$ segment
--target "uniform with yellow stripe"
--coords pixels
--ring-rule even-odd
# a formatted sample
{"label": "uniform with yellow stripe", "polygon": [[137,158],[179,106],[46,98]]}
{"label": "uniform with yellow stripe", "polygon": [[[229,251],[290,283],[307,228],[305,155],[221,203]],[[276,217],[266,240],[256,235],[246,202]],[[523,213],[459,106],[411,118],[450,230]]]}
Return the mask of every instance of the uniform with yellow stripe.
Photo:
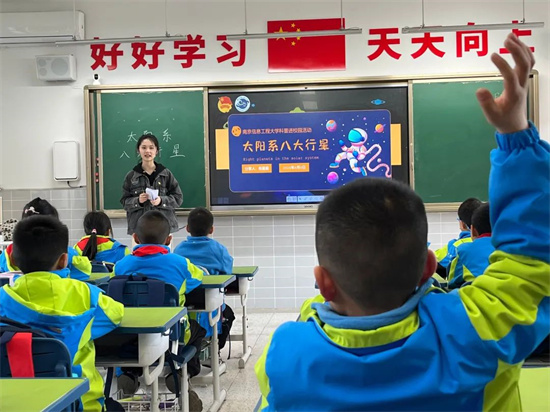
{"label": "uniform with yellow stripe", "polygon": [[[131,253],[128,247],[113,239],[108,236],[97,235],[97,253],[94,260],[104,262],[112,263],[114,264]],[[85,248],[90,238],[90,235],[84,237],[73,247],[81,257]]]}
{"label": "uniform with yellow stripe", "polygon": [[489,258],[495,249],[492,244],[492,240],[490,234],[479,236],[472,242],[460,245],[457,249],[457,254],[451,263],[449,270],[449,280],[448,287],[452,289],[460,287],[464,283],[472,281],[476,277],[482,274],[489,264]]}
{"label": "uniform with yellow stripe", "polygon": [[[190,292],[201,284],[204,274],[202,270],[193,264],[187,259],[181,256],[171,253],[167,246],[152,244],[143,244],[135,247],[132,253],[121,260],[114,267],[114,275],[123,275],[140,274],[154,279],[158,279],[170,284],[174,285],[179,292],[179,302],[182,307],[185,303],[185,294]],[[190,337],[189,322],[186,322],[185,341],[187,343]]]}
{"label": "uniform with yellow stripe", "polygon": [[459,235],[458,239],[453,239],[448,242],[443,248],[438,249],[434,252],[438,262],[442,267],[448,268],[452,261],[456,257],[457,249],[458,247],[463,244],[472,242],[471,235],[470,231],[462,231]]}
{"label": "uniform with yellow stripe", "polygon": [[521,411],[518,385],[521,363],[547,335],[550,318],[550,213],[548,207],[550,200],[550,146],[539,138],[537,130],[532,126],[527,130],[505,135],[497,134],[498,148],[491,153],[492,169],[489,188],[490,206],[495,251],[490,258],[490,265],[482,276],[476,277],[472,284],[447,294],[432,292],[427,282],[401,307],[379,315],[360,317],[344,317],[331,310],[330,305],[320,302],[310,303],[304,308],[302,316],[306,321],[285,323],[275,331],[256,366],[262,397],[261,411],[286,410],[406,410]]}
{"label": "uniform with yellow stripe", "polygon": [[[70,273],[69,274],[70,278],[80,280],[89,280],[92,269],[92,265],[88,258],[81,256],[73,247],[68,247],[68,263],[67,267]],[[9,245],[6,249],[0,256],[0,272],[16,272],[21,270],[12,262],[11,254],[13,249],[13,245]]]}
{"label": "uniform with yellow stripe", "polygon": [[[104,295],[100,289],[84,282],[60,277],[57,273],[45,272],[32,272],[19,277],[12,287],[6,286],[0,289],[0,315],[14,319],[52,335],[65,343],[69,350],[73,364],[72,373],[89,379],[91,389],[81,397],[81,411],[101,411],[104,403],[103,392],[103,379],[95,367],[95,353],[94,340],[113,330],[121,321],[124,309],[123,305]],[[26,401],[21,399],[22,405]]]}

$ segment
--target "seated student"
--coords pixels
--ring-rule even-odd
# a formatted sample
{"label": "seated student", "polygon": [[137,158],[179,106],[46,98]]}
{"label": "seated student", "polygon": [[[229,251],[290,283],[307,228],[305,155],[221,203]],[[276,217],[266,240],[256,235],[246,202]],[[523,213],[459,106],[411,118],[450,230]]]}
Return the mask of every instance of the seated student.
{"label": "seated student", "polygon": [[488,269],[468,286],[447,294],[434,291],[429,280],[436,267],[435,255],[426,248],[427,222],[423,201],[407,186],[391,180],[362,178],[335,190],[319,206],[316,219],[316,243],[319,265],[314,269],[315,279],[326,302],[311,303],[306,322],[286,322],[276,330],[255,367],[262,395],[262,410],[444,411],[521,410],[518,382],[522,362],[547,335],[550,310],[550,145],[539,138],[538,131],[526,118],[528,79],[534,60],[528,47],[510,33],[504,44],[517,64],[514,70],[495,52],[491,57],[504,78],[504,91],[496,100],[487,89],[477,90],[477,97],[488,121],[496,127],[497,149],[492,151],[489,193],[495,250]]}
{"label": "seated student", "polygon": [[463,243],[467,243],[472,241],[470,232],[471,220],[473,213],[482,203],[479,199],[473,198],[467,198],[460,206],[458,210],[458,215],[459,227],[461,231],[457,239],[452,239],[443,247],[435,251],[435,255],[438,263],[437,269],[437,273],[444,278],[447,278],[449,265],[456,255],[456,248]]}
{"label": "seated student", "polygon": [[[145,213],[138,219],[133,239],[137,245],[131,254],[116,263],[114,270],[114,275],[124,275],[139,274],[151,278],[158,279],[175,286],[179,292],[181,307],[185,302],[185,295],[201,284],[203,276],[203,271],[181,256],[171,253],[168,247],[172,239],[170,232],[170,223],[161,211],[152,210]],[[196,346],[197,352],[193,359],[187,364],[190,377],[197,375],[201,368],[199,357],[201,342],[205,335],[205,331],[196,321],[189,319],[185,333],[185,344]],[[119,388],[123,388],[124,393],[134,393],[137,388],[137,378],[128,371],[118,377]],[[193,410],[198,409],[197,402],[202,409],[202,403],[196,394],[190,390],[190,403],[194,403]],[[169,382],[175,382],[167,376],[166,380],[168,389],[176,389]]]}
{"label": "seated student", "polygon": [[[67,251],[69,236],[68,228],[57,219],[50,216],[37,216],[21,220],[14,230],[12,258],[24,275],[18,278],[12,287],[6,285],[0,289],[0,316],[5,316],[45,332],[64,342],[68,348],[73,362],[72,372],[78,376],[88,378],[91,389],[81,397],[81,411],[101,411],[104,403],[102,378],[95,366],[95,353],[94,340],[115,329],[122,319],[124,309],[121,304],[108,297],[97,287],[77,280],[60,277],[54,272],[67,266],[68,256]],[[26,399],[20,399],[23,404]]]}
{"label": "seated student", "polygon": [[83,221],[84,229],[86,234],[74,247],[78,254],[86,257],[91,261],[105,262],[114,264],[130,253],[129,248],[112,238],[113,231],[110,219],[104,212],[88,212]]}
{"label": "seated student", "polygon": [[452,289],[460,287],[464,283],[472,281],[476,277],[482,274],[489,264],[489,256],[496,250],[492,244],[490,215],[489,210],[489,203],[484,203],[476,209],[472,217],[471,234],[472,242],[459,245],[457,249],[457,254],[451,263],[450,267],[448,288]]}
{"label": "seated student", "polygon": [[[78,255],[77,251],[73,247],[68,247],[68,263],[67,268],[57,271],[58,275],[64,277],[68,277],[79,280],[85,280],[89,279],[91,272],[91,264],[88,259]],[[21,219],[39,215],[46,216],[52,216],[59,219],[58,211],[46,200],[37,197],[25,205]],[[0,256],[0,272],[16,272],[20,270],[12,261],[11,257],[12,251],[12,244],[6,248],[6,250]]]}
{"label": "seated student", "polygon": [[[186,229],[190,235],[174,249],[174,253],[182,256],[188,259],[194,264],[207,270],[210,275],[225,274],[231,274],[233,267],[233,259],[225,246],[210,237],[214,231],[214,219],[212,213],[207,209],[203,207],[199,207],[192,210],[189,214]],[[219,349],[223,348],[229,334],[233,321],[235,318],[233,311],[229,305],[225,304],[223,312],[219,324]],[[207,313],[200,313],[197,319],[199,323],[206,331],[206,337],[212,336],[212,327],[210,326]]]}

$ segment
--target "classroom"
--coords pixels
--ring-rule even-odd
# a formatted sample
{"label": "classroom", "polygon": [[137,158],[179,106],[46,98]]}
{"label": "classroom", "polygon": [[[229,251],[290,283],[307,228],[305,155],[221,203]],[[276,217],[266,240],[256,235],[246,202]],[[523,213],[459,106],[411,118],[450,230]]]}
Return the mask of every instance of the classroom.
{"label": "classroom", "polygon": [[[323,157],[321,141],[290,158],[272,158],[269,150],[260,152],[255,130],[261,130],[282,145],[286,135],[309,142],[308,128],[322,124],[323,133],[331,133],[331,127],[361,119],[377,127],[368,136],[382,147],[376,167],[361,170],[376,177],[390,176],[413,187],[426,205],[429,249],[436,251],[458,235],[457,208],[469,196],[488,202],[489,151],[494,148],[494,127],[488,124],[473,96],[478,87],[488,87],[496,98],[502,91],[502,78],[489,56],[495,51],[514,64],[503,44],[510,29],[461,30],[403,33],[403,27],[505,24],[515,22],[543,22],[543,27],[514,29],[518,37],[532,49],[536,62],[529,81],[527,103],[528,119],[539,129],[541,140],[550,141],[550,4],[548,0],[524,0],[463,2],[456,0],[292,0],[116,0],[0,0],[0,223],[21,217],[21,211],[36,196],[47,200],[59,211],[59,219],[68,227],[70,247],[84,237],[83,220],[88,211],[105,211],[111,220],[113,238],[131,247],[134,241],[120,200],[124,176],[139,162],[134,149],[140,136],[153,133],[161,144],[158,159],[174,173],[183,194],[183,207],[176,212],[178,231],[171,227],[172,249],[187,239],[187,216],[193,207],[205,207],[214,213],[214,239],[226,247],[236,267],[258,267],[248,286],[244,316],[242,295],[225,296],[225,302],[236,312],[231,337],[247,335],[248,345],[233,340],[219,352],[225,368],[215,386],[191,379],[191,385],[203,401],[203,410],[252,411],[259,406],[260,388],[253,368],[278,325],[296,320],[304,301],[318,295],[313,268],[319,264],[315,243],[316,207],[339,179],[341,184],[352,172],[339,166],[341,159]],[[40,21],[39,13],[53,13],[70,24],[82,21],[83,41],[49,39],[42,44],[7,44],[4,29],[25,14],[33,21]],[[334,36],[231,39],[228,35],[301,31],[359,28],[361,33]],[[529,395],[522,396],[525,411],[549,406],[550,368],[545,367]],[[293,177],[299,172],[335,161],[320,172],[328,175],[321,185]],[[70,79],[53,81],[56,57],[69,65]],[[232,142],[238,137],[257,143],[254,150]],[[318,39],[310,49],[295,53],[301,42]],[[271,161],[282,177],[271,181]],[[537,399],[532,408],[526,410],[525,396]],[[247,346],[252,347],[250,357],[240,361]],[[155,391],[167,392],[162,380]],[[546,396],[535,389],[547,387]],[[39,72],[47,61],[47,74]],[[158,38],[140,43],[138,38]],[[294,190],[287,196],[287,184]],[[331,111],[331,120],[322,114]]]}

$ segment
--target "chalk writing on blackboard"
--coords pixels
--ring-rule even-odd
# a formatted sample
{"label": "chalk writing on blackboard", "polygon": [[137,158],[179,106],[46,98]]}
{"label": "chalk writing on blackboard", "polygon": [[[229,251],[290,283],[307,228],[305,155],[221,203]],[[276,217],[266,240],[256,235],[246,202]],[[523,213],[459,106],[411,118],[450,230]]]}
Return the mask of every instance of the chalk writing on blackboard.
{"label": "chalk writing on blackboard", "polygon": [[133,132],[133,131],[128,135],[128,139],[127,142],[129,142],[133,140],[133,141],[137,142],[136,136]]}
{"label": "chalk writing on blackboard", "polygon": [[131,157],[124,151],[119,157],[120,158],[124,157],[129,158]]}
{"label": "chalk writing on blackboard", "polygon": [[162,141],[169,142],[170,139],[171,141],[171,135],[168,131],[168,129],[165,129],[163,132],[162,139],[164,140]]}
{"label": "chalk writing on blackboard", "polygon": [[169,157],[171,158],[180,157],[185,157],[185,155],[179,153],[179,144],[175,144],[173,148],[173,155]]}

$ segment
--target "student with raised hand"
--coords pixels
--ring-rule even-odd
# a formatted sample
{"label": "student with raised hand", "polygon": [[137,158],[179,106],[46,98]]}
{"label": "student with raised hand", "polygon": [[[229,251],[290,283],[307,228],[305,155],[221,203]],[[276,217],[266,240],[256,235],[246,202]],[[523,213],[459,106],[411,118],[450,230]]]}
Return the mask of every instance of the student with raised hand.
{"label": "student with raised hand", "polygon": [[434,254],[427,249],[427,221],[423,201],[407,186],[383,179],[359,179],[332,192],[319,206],[316,221],[316,247],[320,265],[314,268],[315,279],[326,302],[312,303],[305,322],[286,322],[276,330],[255,367],[262,395],[261,410],[451,410],[474,411],[490,410],[521,411],[518,382],[522,362],[547,335],[550,311],[550,145],[539,138],[538,131],[526,118],[528,78],[535,61],[528,47],[510,33],[504,44],[516,62],[514,70],[498,53],[491,57],[504,79],[504,92],[496,99],[485,89],[477,90],[477,97],[488,121],[496,127],[497,149],[492,151],[489,193],[493,244],[496,249],[485,272],[469,285],[447,294],[435,291],[430,285],[436,262]]}
{"label": "student with raised hand", "polygon": [[[61,277],[56,273],[67,265],[68,257],[67,251],[69,236],[68,228],[57,219],[51,216],[38,215],[21,220],[16,226],[14,231],[12,256],[14,263],[20,268],[24,275],[18,278],[12,287],[7,285],[0,289],[0,316],[7,317],[41,330],[64,342],[70,353],[73,365],[72,371],[75,376],[87,378],[90,383],[90,390],[81,397],[81,411],[101,411],[104,403],[103,392],[103,379],[95,367],[95,353],[94,340],[115,329],[122,319],[124,309],[123,305],[104,295],[98,287],[72,279]],[[21,399],[23,405],[26,399]]]}
{"label": "student with raised hand", "polygon": [[450,266],[448,288],[452,289],[460,287],[465,283],[470,282],[476,277],[482,274],[489,264],[489,256],[496,250],[492,244],[491,233],[490,211],[489,203],[484,203],[476,209],[472,217],[471,232],[472,242],[461,244],[457,249],[457,253]]}
{"label": "student with raised hand", "polygon": [[443,247],[435,251],[435,255],[437,259],[438,263],[437,273],[442,277],[446,278],[448,274],[447,272],[450,264],[456,256],[456,248],[462,244],[471,242],[471,220],[474,212],[482,203],[478,198],[468,198],[459,206],[457,219],[459,223],[460,232],[457,239],[452,239]]}
{"label": "student with raised hand", "polygon": [[[68,246],[68,264],[66,268],[56,271],[61,277],[68,277],[79,280],[88,280],[90,276],[92,268],[90,262],[87,258],[80,256],[74,248]],[[59,214],[55,207],[46,200],[38,197],[26,204],[23,210],[21,219],[23,220],[29,217],[36,216],[51,216],[59,220]],[[16,272],[20,270],[13,262],[11,258],[12,252],[12,244],[6,248],[6,250],[0,256],[0,272]]]}
{"label": "student with raised hand", "polygon": [[[132,254],[125,257],[116,264],[114,270],[114,275],[143,275],[153,279],[158,279],[175,286],[179,293],[179,302],[182,307],[185,303],[185,295],[195,289],[202,283],[203,271],[184,257],[171,253],[168,246],[172,239],[170,232],[170,223],[163,213],[153,209],[143,214],[137,222],[133,239],[137,246],[133,249]],[[188,362],[188,374],[192,377],[198,374],[201,368],[199,358],[202,339],[205,335],[205,331],[194,319],[187,319],[184,341],[186,345],[194,345],[197,349],[196,355]],[[123,389],[125,394],[133,394],[138,386],[138,380],[132,371],[128,370],[118,377],[118,387]],[[202,402],[195,392],[190,391],[190,406],[193,411],[202,409]],[[167,375],[166,382],[168,389],[175,393],[174,379]]]}
{"label": "student with raised hand", "polygon": [[113,232],[111,222],[108,216],[103,212],[88,212],[83,221],[85,235],[74,247],[78,254],[86,257],[91,261],[105,262],[114,264],[130,253],[130,251],[128,247],[113,239]]}

